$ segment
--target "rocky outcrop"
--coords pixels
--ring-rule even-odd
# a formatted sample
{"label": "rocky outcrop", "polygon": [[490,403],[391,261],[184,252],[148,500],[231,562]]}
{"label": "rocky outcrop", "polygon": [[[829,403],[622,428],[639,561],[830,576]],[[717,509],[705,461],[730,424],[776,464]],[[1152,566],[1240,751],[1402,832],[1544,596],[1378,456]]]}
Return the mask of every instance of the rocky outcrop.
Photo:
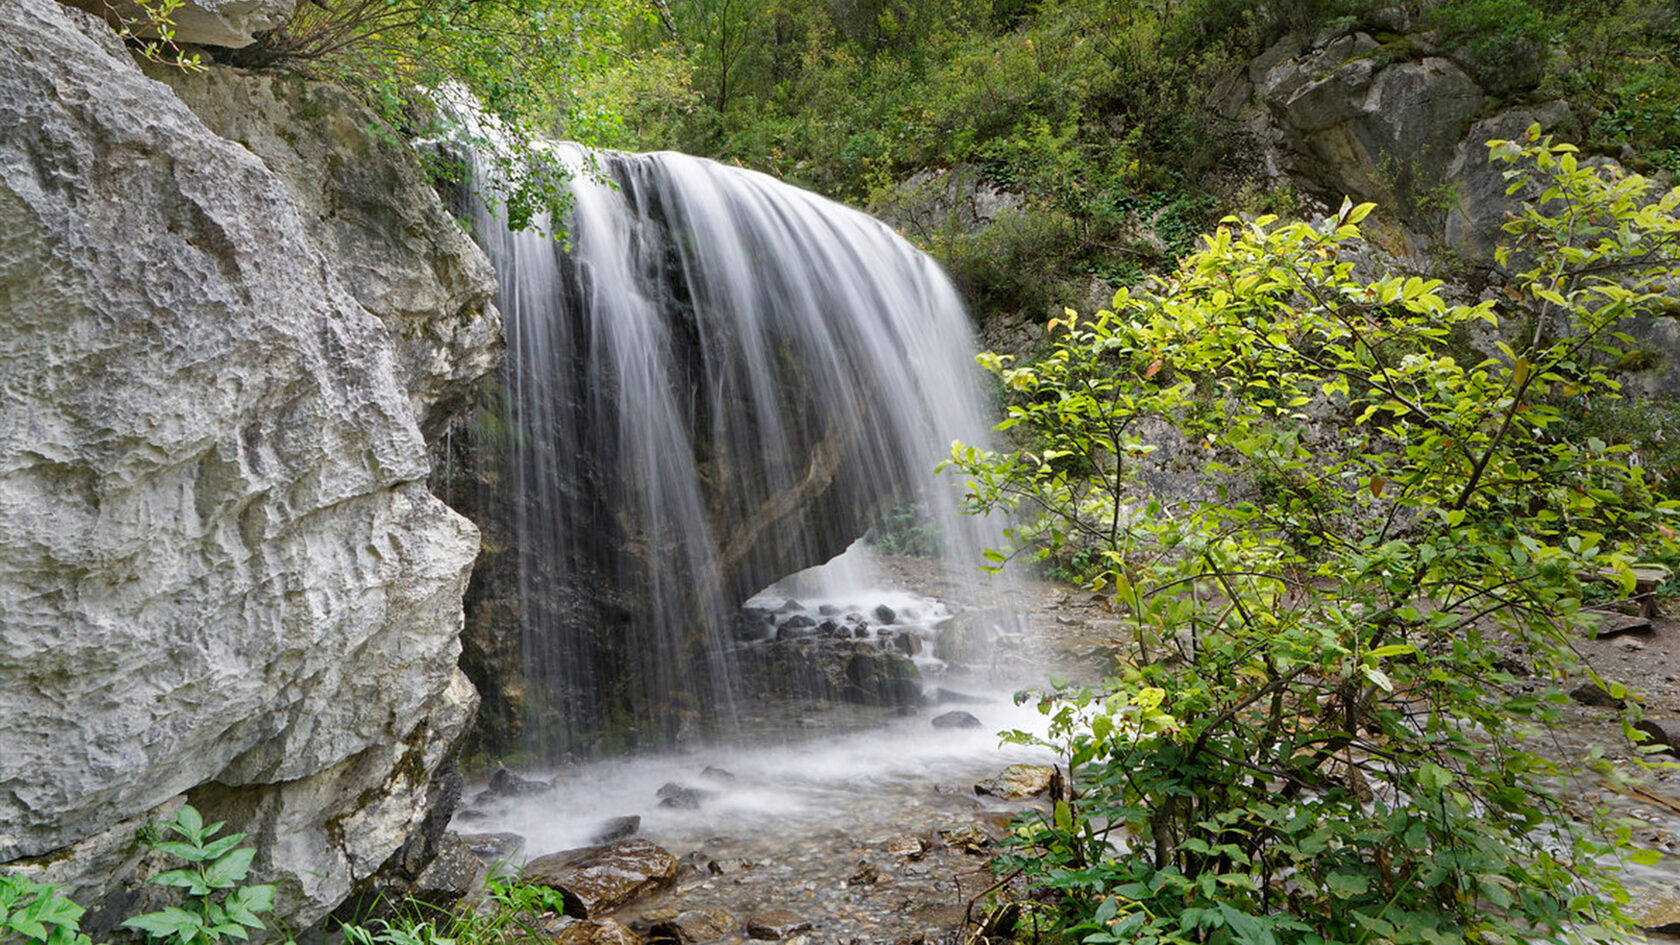
{"label": "rocky outcrop", "polygon": [[[293,14],[297,0],[185,0],[169,14],[174,43],[235,48],[245,47],[255,41],[255,34],[282,26]],[[127,24],[144,34],[147,21],[146,10],[131,0],[67,0],[71,5],[112,20],[114,25]]]}
{"label": "rocky outcrop", "polygon": [[[423,190],[348,212],[362,198],[346,181],[416,182],[417,172],[379,166],[401,155],[350,145],[359,115],[245,75],[204,79],[207,98],[248,89],[247,128],[267,119],[304,137],[338,129],[324,144],[298,144],[294,172],[276,172],[285,154],[217,136],[167,86],[145,78],[104,24],[45,0],[0,1],[0,266],[0,610],[7,622],[0,674],[0,865],[68,884],[97,921],[119,917],[142,890],[133,877],[135,827],[187,799],[252,837],[261,878],[281,883],[280,916],[295,927],[315,921],[421,831],[433,779],[473,715],[477,696],[456,670],[462,591],[479,542],[474,527],[425,490],[429,460],[418,417],[442,409],[493,357],[494,317],[470,288],[482,259],[454,258],[439,232],[418,233]],[[384,276],[396,282],[430,270],[418,287],[383,286],[368,270],[418,247],[435,250]],[[328,172],[339,146],[362,168]]]}
{"label": "rocky outcrop", "polygon": [[315,243],[320,246],[358,303],[385,323],[395,347],[398,377],[429,440],[435,438],[464,405],[475,380],[487,374],[499,360],[499,320],[492,304],[497,282],[488,261],[437,199],[406,147],[393,134],[369,134],[381,121],[339,86],[289,76],[220,69],[195,74],[164,66],[150,66],[148,73],[167,83],[211,131],[254,152],[285,186]]}
{"label": "rocky outcrop", "polygon": [[1571,110],[1561,102],[1502,107],[1494,95],[1511,90],[1503,85],[1493,89],[1465,69],[1452,50],[1437,48],[1432,37],[1385,34],[1386,42],[1358,30],[1325,34],[1311,40],[1287,36],[1248,66],[1247,77],[1224,92],[1221,108],[1228,117],[1242,119],[1263,145],[1263,163],[1269,173],[1286,177],[1334,207],[1344,196],[1376,202],[1405,227],[1413,249],[1443,249],[1468,260],[1488,259],[1510,204],[1499,169],[1487,166],[1486,140],[1516,136],[1536,121],[1549,132],[1573,125]]}

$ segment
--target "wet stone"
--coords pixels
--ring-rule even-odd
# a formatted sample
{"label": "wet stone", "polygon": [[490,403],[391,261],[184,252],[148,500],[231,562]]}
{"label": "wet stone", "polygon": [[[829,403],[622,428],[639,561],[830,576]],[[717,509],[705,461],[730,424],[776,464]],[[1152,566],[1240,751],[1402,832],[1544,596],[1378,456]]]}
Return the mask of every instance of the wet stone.
{"label": "wet stone", "polygon": [[1653,627],[1651,619],[1643,615],[1628,615],[1606,610],[1589,610],[1584,613],[1597,618],[1596,630],[1597,636],[1601,638],[1624,633],[1641,633],[1651,631]]}
{"label": "wet stone", "polygon": [[901,655],[859,651],[851,657],[845,668],[846,686],[845,696],[850,701],[866,705],[887,706],[911,706],[919,704],[921,691],[920,674],[915,664]]}
{"label": "wet stone", "polygon": [[1620,709],[1625,707],[1624,700],[1612,698],[1603,688],[1592,682],[1588,681],[1574,688],[1569,694],[1570,698],[1580,704],[1591,707],[1603,707]]}
{"label": "wet stone", "polygon": [[843,608],[833,604],[824,604],[819,606],[818,613],[823,616],[830,617],[836,616],[843,613]]}
{"label": "wet stone", "polygon": [[673,809],[698,810],[702,802],[716,796],[716,792],[687,786],[672,781],[658,789],[657,795],[660,799],[660,807]]}
{"label": "wet stone", "polygon": [[675,943],[679,945],[696,945],[717,940],[733,934],[740,925],[735,916],[724,910],[687,910],[669,919],[655,923],[649,931],[649,941]]}
{"label": "wet stone", "polygon": [[554,786],[553,782],[525,778],[514,773],[505,768],[499,768],[489,779],[486,793],[493,797],[524,797],[550,792]]}
{"label": "wet stone", "polygon": [[1671,889],[1659,890],[1634,888],[1629,890],[1632,895],[1631,901],[1624,909],[1636,925],[1648,932],[1671,936],[1680,936],[1680,890]]}
{"label": "wet stone", "polygon": [[884,604],[882,604],[873,609],[873,614],[878,622],[882,624],[893,624],[897,622],[897,615],[894,609]]}
{"label": "wet stone", "polygon": [[782,622],[781,626],[782,630],[811,628],[816,626],[816,621],[812,618],[804,614],[796,614]]}
{"label": "wet stone", "polygon": [[437,855],[415,880],[406,895],[411,901],[445,911],[475,893],[481,888],[489,872],[487,862],[478,856],[469,844],[455,834],[446,832],[439,838]]}
{"label": "wet stone", "polygon": [[502,833],[476,833],[460,834],[460,839],[474,855],[489,864],[510,861],[523,852],[526,842],[524,837],[516,833],[504,832]]}
{"label": "wet stone", "polygon": [[627,927],[612,919],[589,920],[581,919],[567,923],[551,934],[551,941],[556,945],[641,945],[641,939]]}
{"label": "wet stone", "polygon": [[1633,728],[1646,736],[1646,741],[1641,744],[1645,746],[1656,746],[1671,754],[1680,755],[1680,746],[1676,746],[1676,738],[1664,727],[1654,720],[1647,718],[1633,723]]}
{"label": "wet stone", "polygon": [[716,782],[731,783],[737,780],[736,775],[729,771],[720,767],[708,765],[700,773],[700,777]]}
{"label": "wet stone", "polygon": [[743,871],[753,869],[756,865],[753,861],[741,858],[725,858],[711,861],[707,864],[708,872],[714,875],[729,875],[739,873]]}
{"label": "wet stone", "polygon": [[867,861],[859,860],[858,868],[846,881],[847,887],[852,887],[876,884],[879,880],[879,874],[876,868]]}
{"label": "wet stone", "polygon": [[1025,799],[1049,791],[1055,775],[1055,769],[1045,765],[1021,764],[1010,764],[995,778],[987,779],[975,785],[974,791],[978,794],[1009,800]]}
{"label": "wet stone", "polygon": [[971,824],[962,827],[938,831],[940,838],[948,847],[970,855],[985,855],[987,849],[992,843],[992,838],[979,826]]}
{"label": "wet stone", "polygon": [[746,924],[747,933],[751,938],[759,940],[779,940],[800,932],[811,930],[813,926],[811,922],[790,911],[784,910],[770,910],[751,917]]}
{"label": "wet stone", "polygon": [[640,815],[627,815],[612,818],[604,822],[598,830],[593,839],[594,844],[602,844],[633,836],[639,831],[641,823]]}
{"label": "wet stone", "polygon": [[926,853],[926,843],[919,837],[910,836],[894,839],[887,844],[887,852],[892,855],[912,860],[920,860]]}
{"label": "wet stone", "polygon": [[677,872],[677,860],[671,853],[646,840],[629,839],[602,846],[562,852],[538,858],[528,863],[522,877],[524,881],[557,889],[564,895],[566,914],[577,918],[598,917],[653,889],[672,883]]}
{"label": "wet stone", "polygon": [[938,715],[931,720],[931,725],[936,728],[947,729],[959,729],[979,728],[984,725],[978,718],[966,711],[956,710]]}
{"label": "wet stone", "polygon": [[799,601],[790,598],[785,600],[779,611],[783,613],[803,612],[807,609]]}
{"label": "wet stone", "polygon": [[997,611],[977,610],[960,613],[938,625],[938,634],[934,654],[945,662],[958,665],[984,665],[990,661],[993,644],[999,628],[1007,619]]}

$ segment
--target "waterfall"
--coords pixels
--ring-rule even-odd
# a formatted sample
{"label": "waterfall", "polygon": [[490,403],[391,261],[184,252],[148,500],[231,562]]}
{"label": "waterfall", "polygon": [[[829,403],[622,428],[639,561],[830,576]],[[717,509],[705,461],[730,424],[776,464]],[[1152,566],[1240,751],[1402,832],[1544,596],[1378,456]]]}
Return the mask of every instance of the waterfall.
{"label": "waterfall", "polygon": [[861,213],[751,171],[676,153],[590,155],[564,147],[575,174],[565,239],[505,229],[480,207],[474,230],[500,276],[508,353],[493,407],[481,410],[479,434],[502,459],[487,488],[516,565],[527,738],[542,757],[669,742],[727,723],[732,714],[731,660],[739,604],[767,583],[838,554],[894,503],[919,498],[951,545],[973,555],[981,523],[958,514],[953,486],[932,473],[954,439],[984,443],[987,429],[972,361],[973,339],[963,306],[938,266],[881,223]]}

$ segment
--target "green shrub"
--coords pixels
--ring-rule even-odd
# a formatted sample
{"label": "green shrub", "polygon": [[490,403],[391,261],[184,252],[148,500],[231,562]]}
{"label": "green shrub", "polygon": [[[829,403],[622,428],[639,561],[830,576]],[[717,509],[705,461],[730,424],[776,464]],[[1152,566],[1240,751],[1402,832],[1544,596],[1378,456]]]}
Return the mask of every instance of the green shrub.
{"label": "green shrub", "polygon": [[[1629,340],[1616,325],[1659,309],[1680,267],[1680,190],[1657,196],[1650,181],[1589,168],[1533,129],[1525,142],[1494,142],[1493,158],[1514,163],[1513,189],[1539,176],[1545,203],[1525,206],[1498,258],[1513,272],[1513,299],[1449,305],[1435,280],[1355,278],[1347,256],[1372,205],[1346,205],[1327,227],[1229,219],[1175,275],[1148,292],[1117,292],[1112,311],[1057,320],[1049,357],[1017,368],[996,354],[981,357],[1016,395],[1002,427],[1024,432],[1031,449],[991,455],[958,445],[953,455],[978,510],[1032,510],[1007,553],[1053,554],[1070,547],[1101,559],[1089,586],[1110,592],[1130,634],[1117,671],[1101,690],[1057,689],[1040,697],[1055,746],[1065,753],[1078,797],[1021,826],[999,868],[1020,871],[1036,891],[1049,939],[1093,942],[1323,943],[1595,940],[1624,932],[1616,857],[1654,863],[1657,851],[1628,849],[1628,828],[1558,799],[1569,767],[1528,747],[1568,697],[1512,678],[1509,655],[1519,653],[1543,682],[1575,669],[1572,641],[1584,629],[1578,573],[1614,573],[1624,595],[1634,586],[1631,564],[1652,553],[1671,556],[1678,502],[1662,498],[1622,445],[1563,433],[1573,398],[1616,399],[1610,367]],[[1156,450],[1158,426],[1204,457],[1205,475],[1189,496],[1151,497],[1138,476]],[[1530,321],[1554,330],[1510,334],[1494,357],[1463,361],[1445,349],[1470,324]],[[1634,742],[1638,703],[1630,699],[1623,730]]]}

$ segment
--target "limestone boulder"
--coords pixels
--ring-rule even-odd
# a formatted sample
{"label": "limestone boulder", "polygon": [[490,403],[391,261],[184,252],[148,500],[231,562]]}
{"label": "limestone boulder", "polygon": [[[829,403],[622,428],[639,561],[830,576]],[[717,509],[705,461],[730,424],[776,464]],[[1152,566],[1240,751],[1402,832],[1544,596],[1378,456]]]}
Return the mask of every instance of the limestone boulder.
{"label": "limestone boulder", "polygon": [[487,258],[440,202],[408,148],[382,121],[341,87],[291,76],[221,68],[195,74],[164,66],[150,66],[149,74],[167,83],[209,129],[255,153],[286,188],[314,242],[319,245],[358,303],[385,323],[394,347],[398,377],[429,440],[437,437],[473,391],[473,381],[493,370],[501,355],[499,317],[491,301],[498,283]]}
{"label": "limestone boulder", "polygon": [[[417,416],[452,393],[439,381],[434,402],[408,388],[415,360],[388,324],[362,304],[311,207],[254,152],[214,133],[166,86],[144,76],[104,23],[47,0],[0,0],[0,299],[0,609],[6,623],[0,674],[0,866],[69,884],[95,917],[116,915],[143,889],[135,872],[134,829],[187,798],[259,847],[258,879],[281,883],[280,917],[297,928],[317,920],[422,830],[432,781],[474,713],[477,695],[457,672],[462,592],[479,543],[476,529],[426,490],[429,458]],[[466,380],[455,358],[486,364],[494,352],[439,343],[440,375]]]}
{"label": "limestone boulder", "polygon": [[1481,111],[1486,96],[1474,80],[1448,58],[1427,56],[1419,60],[1390,62],[1378,54],[1377,44],[1363,33],[1340,37],[1319,49],[1283,59],[1264,71],[1256,87],[1281,132],[1292,172],[1334,203],[1345,195],[1376,201],[1408,218],[1428,214],[1444,199],[1447,174],[1467,127]]}
{"label": "limestone boulder", "polygon": [[[237,48],[246,46],[255,41],[255,34],[277,28],[287,22],[295,10],[297,0],[185,0],[170,15],[174,42],[182,44]],[[71,5],[95,14],[136,24],[144,24],[144,9],[129,0],[67,0]]]}
{"label": "limestone boulder", "polygon": [[1561,100],[1535,106],[1512,108],[1473,123],[1459,144],[1446,176],[1454,183],[1454,198],[1445,222],[1443,235],[1446,245],[1467,258],[1491,260],[1494,248],[1504,236],[1503,226],[1520,201],[1534,194],[1508,194],[1504,173],[1511,165],[1489,163],[1486,141],[1521,139],[1529,127],[1538,123],[1544,132],[1560,134],[1565,140],[1578,130],[1578,123],[1570,107]]}

